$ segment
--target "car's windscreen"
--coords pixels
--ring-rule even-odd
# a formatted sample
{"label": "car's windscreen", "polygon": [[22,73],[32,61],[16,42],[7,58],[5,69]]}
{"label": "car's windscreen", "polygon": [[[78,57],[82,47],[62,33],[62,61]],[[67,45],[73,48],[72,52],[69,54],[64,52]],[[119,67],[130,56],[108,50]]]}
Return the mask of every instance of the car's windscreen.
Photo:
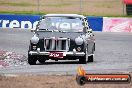
{"label": "car's windscreen", "polygon": [[42,30],[55,31],[71,32],[83,32],[83,28],[82,19],[81,18],[71,17],[44,17],[46,18],[40,21],[38,26],[38,30]]}

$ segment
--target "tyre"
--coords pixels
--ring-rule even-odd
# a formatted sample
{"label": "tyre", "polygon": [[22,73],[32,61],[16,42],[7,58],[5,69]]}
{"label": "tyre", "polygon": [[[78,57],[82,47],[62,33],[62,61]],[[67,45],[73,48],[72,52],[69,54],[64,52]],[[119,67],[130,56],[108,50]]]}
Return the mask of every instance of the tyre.
{"label": "tyre", "polygon": [[[88,56],[88,62],[93,62],[94,58],[94,55],[90,55],[92,56]],[[95,44],[92,50],[92,54],[94,54],[95,48]]]}
{"label": "tyre", "polygon": [[81,64],[86,64],[87,63],[86,56],[85,56],[81,58],[80,57],[79,62]]}
{"label": "tyre", "polygon": [[36,57],[31,55],[28,55],[28,63],[31,65],[36,65],[36,61],[37,61]]}
{"label": "tyre", "polygon": [[84,85],[86,82],[86,78],[83,76],[78,76],[77,75],[76,80],[79,85]]}
{"label": "tyre", "polygon": [[37,60],[41,63],[45,63],[46,60],[43,58],[41,58]]}
{"label": "tyre", "polygon": [[79,59],[79,63],[82,64],[87,64],[88,60],[88,52],[86,48],[85,52],[85,56],[83,56],[83,57]]}
{"label": "tyre", "polygon": [[92,55],[90,56],[88,56],[88,62],[93,62],[94,57],[93,59],[94,56]]}

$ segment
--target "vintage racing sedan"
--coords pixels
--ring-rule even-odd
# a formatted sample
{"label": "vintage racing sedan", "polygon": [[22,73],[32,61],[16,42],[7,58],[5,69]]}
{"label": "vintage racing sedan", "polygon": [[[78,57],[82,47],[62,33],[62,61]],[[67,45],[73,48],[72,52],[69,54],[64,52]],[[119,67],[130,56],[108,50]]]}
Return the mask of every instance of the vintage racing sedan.
{"label": "vintage racing sedan", "polygon": [[95,45],[95,39],[89,24],[85,16],[81,15],[73,14],[49,14],[42,16],[40,21],[39,21],[35,30],[32,29],[33,32],[34,30],[34,36],[31,38],[28,53],[28,63],[31,65],[35,65],[38,60],[40,63],[44,63],[45,61],[50,59],[53,60],[57,61],[60,60],[74,60],[79,59],[79,63],[84,64],[85,64],[88,62],[93,62],[94,57]]}

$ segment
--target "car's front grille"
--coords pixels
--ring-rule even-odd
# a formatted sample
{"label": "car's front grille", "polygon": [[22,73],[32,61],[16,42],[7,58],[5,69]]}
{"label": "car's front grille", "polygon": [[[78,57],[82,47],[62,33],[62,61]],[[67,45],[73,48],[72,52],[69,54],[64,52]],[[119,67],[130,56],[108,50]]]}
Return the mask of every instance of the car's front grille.
{"label": "car's front grille", "polygon": [[44,45],[45,51],[68,51],[70,46],[70,40],[67,38],[45,38],[44,41]]}

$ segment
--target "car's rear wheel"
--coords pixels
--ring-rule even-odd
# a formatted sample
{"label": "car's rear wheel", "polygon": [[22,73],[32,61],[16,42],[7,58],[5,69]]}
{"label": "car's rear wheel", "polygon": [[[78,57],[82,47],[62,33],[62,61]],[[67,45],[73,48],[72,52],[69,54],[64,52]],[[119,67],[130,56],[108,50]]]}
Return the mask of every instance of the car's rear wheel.
{"label": "car's rear wheel", "polygon": [[28,63],[31,65],[36,65],[36,60],[37,62],[36,56],[30,55],[28,55]]}

